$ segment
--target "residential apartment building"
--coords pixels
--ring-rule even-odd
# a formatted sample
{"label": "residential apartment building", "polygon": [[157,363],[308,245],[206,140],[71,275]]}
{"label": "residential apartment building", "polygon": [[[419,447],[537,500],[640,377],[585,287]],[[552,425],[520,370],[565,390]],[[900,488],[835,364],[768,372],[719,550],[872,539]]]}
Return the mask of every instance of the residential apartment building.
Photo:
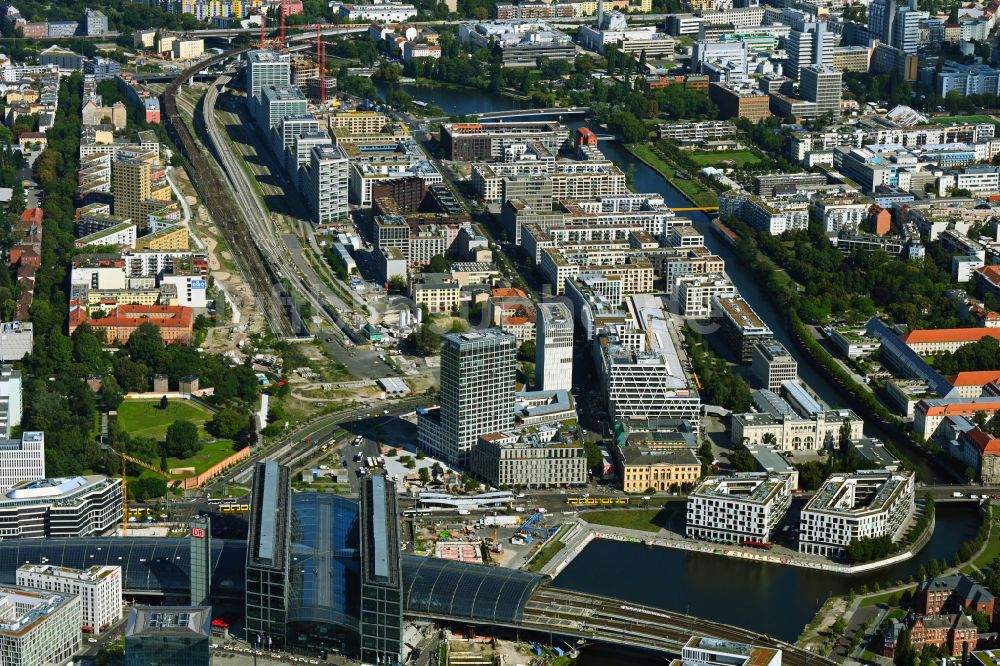
{"label": "residential apartment building", "polygon": [[804,197],[763,197],[743,192],[732,192],[720,196],[720,215],[737,217],[756,229],[776,236],[790,230],[805,230],[809,225],[809,201]]}
{"label": "residential apartment building", "polygon": [[688,495],[686,533],[688,537],[718,542],[740,544],[748,542],[770,543],[772,530],[780,522],[791,503],[792,488],[789,476],[781,474],[755,473],[738,473],[728,477],[714,476],[706,478]]}
{"label": "residential apartment building", "polygon": [[835,474],[827,479],[802,510],[799,525],[799,552],[830,557],[839,557],[845,554],[847,547],[852,541],[887,536],[896,541],[901,537],[908,518],[914,513],[914,474],[908,471],[863,470],[852,473]]}
{"label": "residential apartment building", "polygon": [[912,329],[903,334],[900,339],[916,353],[923,355],[946,352],[951,353],[968,344],[978,342],[984,338],[991,337],[1000,340],[1000,330],[988,328],[959,328],[957,329]]}
{"label": "residential apartment building", "polygon": [[40,564],[26,564],[19,567],[16,572],[16,585],[79,597],[81,603],[83,632],[98,635],[122,618],[122,571],[120,566],[96,565],[84,570]]}
{"label": "residential apartment building", "polygon": [[729,298],[737,296],[738,292],[736,288],[723,273],[708,273],[704,274],[690,273],[677,278],[675,284],[675,300],[682,316],[690,318],[707,318],[712,317],[713,299],[720,298]]}

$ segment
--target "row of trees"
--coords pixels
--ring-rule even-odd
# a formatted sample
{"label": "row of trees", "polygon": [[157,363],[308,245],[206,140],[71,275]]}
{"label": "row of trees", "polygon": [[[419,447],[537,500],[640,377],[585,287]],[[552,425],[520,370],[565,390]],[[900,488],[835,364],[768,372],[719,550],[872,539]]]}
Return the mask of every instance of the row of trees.
{"label": "row of trees", "polygon": [[797,313],[805,321],[818,324],[825,323],[833,312],[840,314],[853,312],[860,317],[872,316],[878,309],[887,312],[894,320],[918,328],[948,327],[958,325],[956,311],[945,294],[952,286],[950,275],[932,262],[902,261],[883,252],[858,252],[845,256],[830,244],[823,229],[817,224],[811,222],[807,230],[786,232],[780,236],[754,232],[743,221],[727,217],[726,224],[754,243],[768,257],[783,268],[802,288],[795,296]]}
{"label": "row of trees", "polygon": [[739,374],[733,372],[726,361],[715,354],[704,337],[686,325],[684,336],[687,343],[693,370],[697,374],[702,386],[701,393],[704,403],[722,406],[735,412],[745,412],[750,410],[752,406],[751,392],[747,383]]}

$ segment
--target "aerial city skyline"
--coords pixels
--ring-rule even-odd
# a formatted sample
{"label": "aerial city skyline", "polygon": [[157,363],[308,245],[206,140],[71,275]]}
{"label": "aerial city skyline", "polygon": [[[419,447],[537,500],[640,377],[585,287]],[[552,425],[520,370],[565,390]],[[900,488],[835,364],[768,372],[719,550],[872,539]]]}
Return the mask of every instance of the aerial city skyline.
{"label": "aerial city skyline", "polygon": [[5,0],[0,18],[0,663],[152,666],[281,663],[449,666],[461,664],[745,666],[995,666],[1000,657],[1000,514],[1000,103],[996,1],[858,0]]}

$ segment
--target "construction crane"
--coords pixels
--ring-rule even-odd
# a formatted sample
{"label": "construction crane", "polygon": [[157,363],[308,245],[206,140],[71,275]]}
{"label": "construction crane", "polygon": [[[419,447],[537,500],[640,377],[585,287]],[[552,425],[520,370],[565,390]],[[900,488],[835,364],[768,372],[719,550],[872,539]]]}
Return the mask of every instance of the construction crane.
{"label": "construction crane", "polygon": [[130,462],[151,471],[156,474],[165,478],[169,478],[167,474],[146,462],[117,450],[106,444],[101,447],[115,455],[121,460],[122,500],[122,537],[127,536],[128,524],[127,483],[126,463]]}
{"label": "construction crane", "polygon": [[325,106],[326,100],[325,56],[325,43],[322,39],[322,28],[318,23],[316,26],[317,71],[321,105]]}

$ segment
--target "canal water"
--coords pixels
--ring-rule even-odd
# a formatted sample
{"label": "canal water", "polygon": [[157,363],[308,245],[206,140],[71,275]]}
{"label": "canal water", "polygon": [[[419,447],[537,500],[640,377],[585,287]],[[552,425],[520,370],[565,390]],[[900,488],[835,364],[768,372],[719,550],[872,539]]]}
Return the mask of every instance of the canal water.
{"label": "canal water", "polygon": [[554,587],[609,596],[739,626],[793,642],[829,596],[846,594],[850,589],[877,582],[883,587],[898,580],[906,581],[923,565],[935,558],[938,562],[952,562],[960,544],[975,536],[979,523],[979,512],[971,503],[947,503],[937,505],[935,531],[930,542],[916,557],[891,567],[860,575],[852,576],[728,558],[722,556],[612,541],[594,540],[560,573],[553,583]]}

